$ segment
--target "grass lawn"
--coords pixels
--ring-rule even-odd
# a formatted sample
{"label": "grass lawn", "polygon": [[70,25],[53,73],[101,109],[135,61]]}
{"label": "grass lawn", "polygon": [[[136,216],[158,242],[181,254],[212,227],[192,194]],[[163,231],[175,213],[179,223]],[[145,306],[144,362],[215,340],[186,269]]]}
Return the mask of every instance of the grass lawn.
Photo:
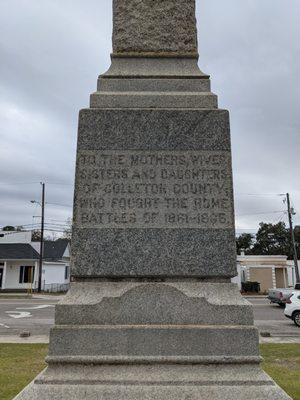
{"label": "grass lawn", "polygon": [[300,344],[264,344],[260,346],[261,354],[264,357],[263,368],[277,383],[280,386],[295,400],[300,400]]}
{"label": "grass lawn", "polygon": [[0,344],[0,400],[10,400],[24,388],[46,365],[44,359],[48,350],[48,345],[44,344]]}
{"label": "grass lawn", "polygon": [[[0,400],[10,400],[26,386],[45,366],[44,359],[46,355],[48,346],[41,344],[0,344]],[[263,364],[264,370],[295,400],[300,400],[300,344],[263,344],[261,347],[261,353],[265,360]]]}

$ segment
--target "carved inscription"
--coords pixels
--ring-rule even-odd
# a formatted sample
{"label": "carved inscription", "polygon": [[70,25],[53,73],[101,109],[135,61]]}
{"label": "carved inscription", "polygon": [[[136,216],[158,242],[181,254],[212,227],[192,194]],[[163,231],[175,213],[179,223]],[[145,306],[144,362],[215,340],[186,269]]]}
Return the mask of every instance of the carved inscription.
{"label": "carved inscription", "polygon": [[230,152],[212,151],[79,151],[76,183],[75,222],[78,227],[108,228],[231,228],[233,224],[231,166]]}

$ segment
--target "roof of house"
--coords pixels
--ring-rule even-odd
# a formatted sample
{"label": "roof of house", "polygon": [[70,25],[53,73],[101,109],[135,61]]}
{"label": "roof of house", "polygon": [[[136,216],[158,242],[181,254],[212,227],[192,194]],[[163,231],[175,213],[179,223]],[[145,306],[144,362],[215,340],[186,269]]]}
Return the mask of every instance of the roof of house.
{"label": "roof of house", "polygon": [[0,259],[5,260],[12,259],[10,260],[23,259],[38,259],[39,255],[37,251],[29,244],[21,243],[15,243],[9,244],[1,243],[0,246]]}
{"label": "roof of house", "polygon": [[65,251],[68,245],[69,241],[68,239],[57,239],[59,240],[51,241],[44,241],[43,258],[45,260],[58,260],[62,259]]}

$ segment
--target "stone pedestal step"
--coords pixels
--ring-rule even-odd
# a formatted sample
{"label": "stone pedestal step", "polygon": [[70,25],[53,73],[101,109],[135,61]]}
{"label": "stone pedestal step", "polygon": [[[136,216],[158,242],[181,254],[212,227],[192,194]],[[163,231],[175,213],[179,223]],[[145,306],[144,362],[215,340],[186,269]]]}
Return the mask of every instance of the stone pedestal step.
{"label": "stone pedestal step", "polygon": [[90,100],[90,108],[111,108],[116,109],[120,108],[124,109],[145,108],[158,108],[172,109],[176,108],[185,109],[217,109],[218,107],[217,96],[209,92],[142,92],[130,92],[125,93],[119,92],[110,92],[104,93],[97,92],[92,94]]}
{"label": "stone pedestal step", "polygon": [[174,364],[160,365],[112,365],[90,365],[82,364],[69,366],[58,364],[48,368],[15,399],[18,400],[80,400],[84,399],[93,400],[167,400],[171,399],[208,400],[247,400],[251,399],[262,400],[268,399],[277,400],[292,400],[275,383],[275,382],[256,365],[249,364],[237,365],[178,365]]}
{"label": "stone pedestal step", "polygon": [[193,325],[179,326],[174,325],[116,326],[111,325],[105,326],[61,326],[57,325],[51,330],[49,356],[95,356],[104,357],[108,356],[119,357],[141,357],[147,360],[147,358],[173,356],[174,360],[183,357],[188,360],[188,357],[200,356],[208,358],[211,356],[216,357],[226,357],[244,356],[246,361],[247,356],[258,356],[258,330],[252,326],[226,326],[222,325],[208,326]]}

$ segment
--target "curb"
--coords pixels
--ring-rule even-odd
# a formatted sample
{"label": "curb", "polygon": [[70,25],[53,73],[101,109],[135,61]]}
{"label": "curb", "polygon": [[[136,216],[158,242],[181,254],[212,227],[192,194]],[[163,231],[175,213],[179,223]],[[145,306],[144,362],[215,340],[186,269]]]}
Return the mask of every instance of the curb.
{"label": "curb", "polygon": [[49,344],[49,336],[43,335],[39,336],[31,336],[26,338],[22,338],[18,336],[1,336],[0,339],[0,344]]}

